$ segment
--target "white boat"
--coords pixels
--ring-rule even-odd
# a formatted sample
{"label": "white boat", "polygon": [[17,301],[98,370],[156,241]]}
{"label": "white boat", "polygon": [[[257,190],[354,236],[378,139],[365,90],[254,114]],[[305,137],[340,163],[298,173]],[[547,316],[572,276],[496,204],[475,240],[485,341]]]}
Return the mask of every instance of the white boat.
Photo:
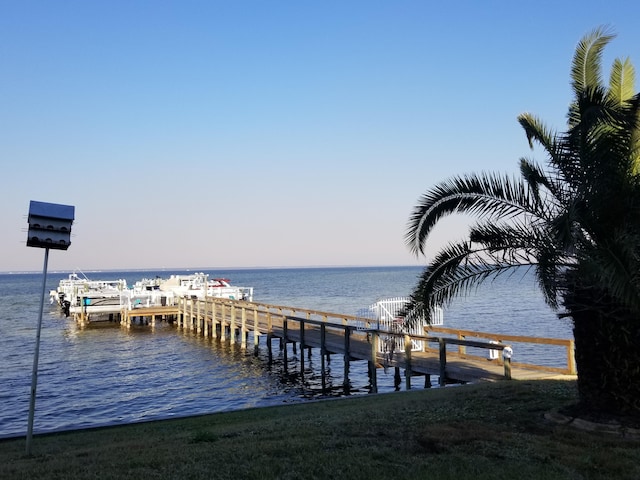
{"label": "white boat", "polygon": [[113,319],[124,309],[172,305],[177,304],[179,298],[186,297],[204,298],[208,296],[248,301],[253,300],[253,287],[241,287],[231,285],[229,280],[221,278],[209,279],[209,274],[199,273],[183,275],[172,275],[168,278],[157,277],[152,279],[147,278],[137,281],[129,289],[126,280],[91,280],[82,273],[74,272],[66,279],[61,280],[57,289],[50,292],[51,303],[58,303],[66,315],[81,314],[93,322]]}
{"label": "white boat", "polygon": [[243,287],[231,285],[229,280],[221,278],[209,279],[209,275],[204,273],[195,273],[183,275],[172,275],[167,279],[157,277],[153,279],[143,279],[135,283],[123,300],[123,307],[128,309],[163,305],[173,305],[177,303],[178,298],[185,297],[203,298],[207,296],[248,301],[253,301],[253,287]]}
{"label": "white boat", "polygon": [[253,287],[243,287],[231,285],[228,279],[217,278],[210,280],[208,274],[202,273],[194,273],[183,275],[172,275],[166,279],[159,277],[151,279],[143,279],[134,283],[133,287],[128,290],[121,296],[120,308],[129,310],[140,308],[159,306],[176,305],[179,298],[185,297],[202,299],[208,296],[213,297],[224,298],[247,301],[253,301]]}
{"label": "white boat", "polygon": [[114,305],[119,305],[121,294],[127,290],[127,283],[125,279],[107,280],[91,280],[82,273],[78,274],[75,270],[65,279],[60,280],[59,285],[56,290],[50,291],[50,299],[51,303],[57,303],[67,316],[81,308],[94,307],[99,306],[113,308]]}
{"label": "white boat", "polygon": [[[379,300],[367,308],[360,310],[356,315],[363,319],[356,322],[357,328],[361,330],[371,329],[383,332],[398,333],[406,333],[418,335],[423,335],[425,326],[442,326],[444,322],[442,308],[436,308],[432,311],[430,324],[423,316],[410,322],[410,327],[406,326],[406,319],[401,317],[400,314],[409,301],[409,297],[394,297]],[[396,335],[386,335],[382,333],[380,337],[378,350],[383,353],[388,353],[394,351],[405,351],[404,338]],[[411,351],[422,351],[425,345],[422,340],[412,339]]]}
{"label": "white boat", "polygon": [[202,298],[209,296],[239,300],[252,301],[253,297],[253,287],[249,287],[231,286],[230,280],[222,278],[209,279],[209,275],[204,273],[196,273],[187,275],[172,275],[169,279],[159,282],[158,289],[162,291],[172,292],[176,297],[191,296]]}

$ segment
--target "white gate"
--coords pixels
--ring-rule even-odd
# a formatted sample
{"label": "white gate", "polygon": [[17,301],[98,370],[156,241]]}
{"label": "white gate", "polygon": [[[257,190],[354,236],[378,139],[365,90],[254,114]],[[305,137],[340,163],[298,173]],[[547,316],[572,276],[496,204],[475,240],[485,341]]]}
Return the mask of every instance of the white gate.
{"label": "white gate", "polygon": [[[420,335],[424,334],[424,327],[429,325],[424,317],[412,322],[409,327],[405,326],[405,319],[399,316],[400,313],[409,301],[409,297],[395,297],[380,300],[363,310],[358,312],[358,316],[368,320],[360,322],[362,328],[369,328],[396,333],[406,333]],[[400,336],[393,336],[380,334],[378,350],[382,353],[389,353],[393,351],[404,351],[405,347],[404,342],[404,338]],[[435,326],[439,326],[443,325],[443,312],[441,308],[435,308],[432,313],[431,325]],[[412,339],[411,351],[422,351],[425,343],[421,340],[416,340]]]}

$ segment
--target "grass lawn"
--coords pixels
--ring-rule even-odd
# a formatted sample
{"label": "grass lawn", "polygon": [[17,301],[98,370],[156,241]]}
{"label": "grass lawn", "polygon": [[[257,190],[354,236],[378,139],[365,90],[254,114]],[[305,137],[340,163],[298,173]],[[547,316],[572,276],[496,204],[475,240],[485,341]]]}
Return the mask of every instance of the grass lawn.
{"label": "grass lawn", "polygon": [[33,456],[25,457],[25,438],[0,441],[0,479],[6,479],[227,479],[489,479],[640,479],[640,441],[609,434],[589,432],[545,421],[544,413],[576,402],[575,382],[565,381],[518,382],[514,381],[347,398],[105,428],[38,436],[33,439]]}

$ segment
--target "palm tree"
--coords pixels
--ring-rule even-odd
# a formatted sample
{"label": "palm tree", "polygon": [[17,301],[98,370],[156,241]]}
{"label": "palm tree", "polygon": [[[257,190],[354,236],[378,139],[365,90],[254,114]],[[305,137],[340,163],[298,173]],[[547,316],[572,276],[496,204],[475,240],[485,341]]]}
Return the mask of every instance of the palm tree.
{"label": "palm tree", "polygon": [[613,62],[608,86],[601,80],[601,60],[603,49],[615,37],[605,29],[599,28],[584,37],[578,44],[572,63],[571,76],[574,98],[568,113],[567,131],[560,133],[552,131],[533,115],[526,113],[518,117],[531,146],[540,145],[547,156],[546,168],[529,159],[520,159],[520,177],[483,173],[455,177],[434,186],[421,197],[410,218],[406,238],[409,248],[417,255],[424,254],[429,234],[442,217],[456,213],[464,213],[476,218],[466,239],[443,248],[424,271],[415,287],[407,312],[429,315],[432,306],[448,304],[457,294],[467,291],[483,281],[527,265],[533,269],[546,302],[562,316],[568,316],[573,320],[581,406],[593,411],[640,416],[640,195],[639,128],[640,96],[634,93],[634,68],[627,59]]}

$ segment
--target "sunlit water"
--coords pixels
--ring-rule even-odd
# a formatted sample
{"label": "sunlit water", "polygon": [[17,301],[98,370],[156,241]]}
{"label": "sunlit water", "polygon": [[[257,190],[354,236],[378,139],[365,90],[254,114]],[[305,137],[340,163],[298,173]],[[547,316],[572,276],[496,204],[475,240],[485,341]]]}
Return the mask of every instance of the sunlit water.
{"label": "sunlit water", "polygon": [[[80,328],[47,302],[44,309],[39,362],[34,430],[41,432],[142,421],[297,402],[321,397],[320,362],[316,353],[306,361],[304,380],[300,379],[296,354],[289,349],[289,373],[283,373],[281,352],[272,366],[267,365],[265,347],[255,356],[252,347],[245,352],[237,346],[183,332],[164,322],[154,328],[137,326],[129,330],[116,325]],[[408,295],[422,270],[416,267],[372,267],[364,268],[269,269],[204,272],[231,279],[233,285],[254,286],[254,301],[354,315],[380,298]],[[0,298],[3,307],[0,319],[0,436],[24,435],[26,431],[31,379],[43,274],[0,274]],[[528,272],[486,284],[471,296],[459,299],[445,311],[445,326],[514,335],[572,338],[569,321],[559,320],[544,303]],[[526,347],[515,347],[515,360],[562,366],[566,353],[556,347]],[[188,272],[184,271],[130,272],[84,272],[92,279],[126,279],[131,286],[138,279]],[[365,394],[370,390],[365,362],[353,362],[350,369],[351,394]],[[343,367],[340,355],[331,357],[326,379],[327,387],[335,396],[342,393]],[[379,371],[378,388],[381,393],[394,391],[393,371]],[[45,290],[47,295],[68,273],[49,273]]]}

